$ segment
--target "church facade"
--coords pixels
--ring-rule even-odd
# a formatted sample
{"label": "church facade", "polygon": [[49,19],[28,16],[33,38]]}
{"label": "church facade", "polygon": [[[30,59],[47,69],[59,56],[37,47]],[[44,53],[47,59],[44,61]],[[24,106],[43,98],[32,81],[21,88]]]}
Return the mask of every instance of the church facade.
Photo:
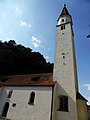
{"label": "church facade", "polygon": [[18,75],[8,76],[4,78],[1,78],[6,80],[6,82],[2,83],[0,83],[0,114],[1,118],[0,119],[5,118],[13,120],[88,120],[88,116],[87,101],[79,92],[78,87],[78,82],[76,64],[75,56],[74,41],[74,35],[72,25],[73,25],[72,18],[68,11],[66,7],[66,5],[64,5],[63,9],[57,21],[56,30],[56,41],[55,56],[54,69],[53,74],[51,73],[36,74],[30,75]]}

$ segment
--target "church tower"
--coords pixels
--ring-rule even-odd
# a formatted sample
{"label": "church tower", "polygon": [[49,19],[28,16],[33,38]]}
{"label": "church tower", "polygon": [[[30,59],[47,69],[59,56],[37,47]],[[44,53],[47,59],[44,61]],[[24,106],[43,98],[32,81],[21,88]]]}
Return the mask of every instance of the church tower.
{"label": "church tower", "polygon": [[56,30],[56,44],[55,53],[54,70],[54,81],[57,81],[57,86],[56,99],[56,120],[77,120],[77,113],[76,98],[76,94],[78,90],[77,72],[76,69],[75,53],[74,46],[74,35],[72,25],[73,25],[72,20],[72,18],[68,11],[66,7],[66,5],[64,5],[64,7],[57,21]]}

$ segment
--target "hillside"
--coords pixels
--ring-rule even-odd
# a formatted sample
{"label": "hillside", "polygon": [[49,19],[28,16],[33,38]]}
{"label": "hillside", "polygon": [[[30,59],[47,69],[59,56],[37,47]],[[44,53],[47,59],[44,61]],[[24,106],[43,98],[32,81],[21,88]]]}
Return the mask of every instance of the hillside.
{"label": "hillside", "polygon": [[22,44],[15,44],[17,43],[13,40],[11,40],[7,42],[1,42],[0,40],[0,76],[7,75],[22,74],[29,74],[40,73],[44,73],[53,72],[53,63],[48,62],[48,64],[46,61],[44,57],[38,52],[32,52],[32,49],[26,47],[21,45]]}

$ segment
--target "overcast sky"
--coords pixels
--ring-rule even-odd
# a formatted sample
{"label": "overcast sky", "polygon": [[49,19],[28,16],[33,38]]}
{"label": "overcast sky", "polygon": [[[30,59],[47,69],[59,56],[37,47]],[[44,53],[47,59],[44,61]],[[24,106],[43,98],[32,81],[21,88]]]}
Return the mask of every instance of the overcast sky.
{"label": "overcast sky", "polygon": [[90,20],[90,0],[0,0],[0,40],[5,41],[12,40],[10,39],[15,40],[17,44],[21,44],[27,47],[30,47],[33,51],[37,51],[41,53],[45,57],[47,61],[54,62],[54,52],[55,46],[56,30],[56,26],[58,17],[60,14],[63,8],[64,3],[68,4],[67,5],[67,8],[70,14],[72,15],[73,23],[74,34],[75,44],[76,55],[77,67],[78,78],[80,91],[89,101],[90,99],[90,53],[89,55],[90,49],[90,40],[85,37],[90,33],[90,26],[89,28]]}

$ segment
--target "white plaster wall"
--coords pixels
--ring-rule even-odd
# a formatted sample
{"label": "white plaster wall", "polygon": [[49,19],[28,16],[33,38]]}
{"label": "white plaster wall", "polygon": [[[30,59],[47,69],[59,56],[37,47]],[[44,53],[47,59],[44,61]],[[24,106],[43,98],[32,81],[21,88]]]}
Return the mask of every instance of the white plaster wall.
{"label": "white plaster wall", "polygon": [[[77,120],[77,116],[76,99],[76,88],[75,90],[76,83],[76,79],[75,75],[76,75],[75,67],[74,52],[73,43],[73,39],[72,28],[70,23],[66,23],[68,24],[65,24],[65,29],[63,30],[61,30],[61,26],[59,26],[57,27],[56,36],[56,45],[55,54],[54,71],[54,81],[55,79],[58,83],[57,88],[57,110],[59,106],[59,101],[58,96],[63,95],[64,95],[68,96],[68,104],[69,112],[67,112],[57,111],[57,115],[55,116],[57,116],[56,120]],[[62,53],[65,53],[65,59],[63,59],[63,57]],[[64,64],[65,62],[65,66]]]}
{"label": "white plaster wall", "polygon": [[87,105],[85,100],[77,99],[77,112],[78,120],[88,120],[88,110]]}
{"label": "white plaster wall", "polygon": [[[60,25],[68,22],[72,22],[71,18],[67,16],[68,17],[65,16],[63,17],[61,17],[58,22],[57,25]],[[64,19],[64,22],[62,22],[62,19]]]}
{"label": "white plaster wall", "polygon": [[[2,106],[0,109],[2,110],[3,106],[4,106],[5,102],[9,101],[10,104],[7,116],[7,118],[14,120],[50,120],[51,113],[51,109],[52,93],[52,87],[4,87],[2,99],[0,102],[0,103]],[[35,93],[35,100],[34,105],[29,105],[28,103],[30,94],[33,90]],[[12,95],[10,99],[7,99],[7,95],[9,91],[9,90],[13,90],[13,91]],[[16,106],[14,107],[11,105],[14,103],[16,103]]]}
{"label": "white plaster wall", "polygon": [[3,91],[3,87],[1,87],[0,90],[0,112],[1,114],[2,104],[2,97]]}

